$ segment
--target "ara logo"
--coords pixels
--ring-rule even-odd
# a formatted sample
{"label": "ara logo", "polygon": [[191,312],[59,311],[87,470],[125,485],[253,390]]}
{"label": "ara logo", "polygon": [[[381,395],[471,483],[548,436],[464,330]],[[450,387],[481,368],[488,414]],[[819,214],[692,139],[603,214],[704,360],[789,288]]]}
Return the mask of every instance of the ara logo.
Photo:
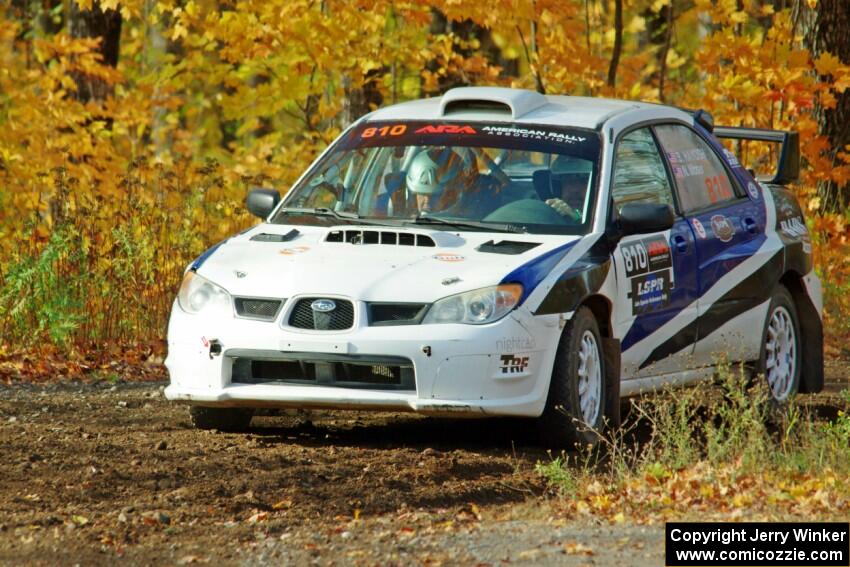
{"label": "ara logo", "polygon": [[441,125],[428,125],[418,129],[414,132],[417,134],[477,134],[476,130],[469,126],[463,126],[447,124]]}
{"label": "ara logo", "polygon": [[516,356],[512,354],[500,355],[500,368],[502,374],[508,374],[521,373],[525,372],[529,365],[529,356]]}

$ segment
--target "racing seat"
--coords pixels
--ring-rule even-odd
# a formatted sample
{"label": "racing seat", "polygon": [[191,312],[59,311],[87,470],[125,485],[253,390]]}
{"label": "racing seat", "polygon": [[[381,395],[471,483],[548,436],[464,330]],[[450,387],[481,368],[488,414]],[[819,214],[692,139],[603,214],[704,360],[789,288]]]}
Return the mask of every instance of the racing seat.
{"label": "racing seat", "polygon": [[552,175],[550,169],[540,169],[534,171],[532,175],[532,181],[534,189],[541,201],[545,201],[552,198],[559,197],[560,190],[556,193],[553,189],[552,182]]}
{"label": "racing seat", "polygon": [[391,202],[393,212],[396,216],[406,209],[405,196],[405,179],[406,173],[403,171],[387,173],[383,180],[385,191],[375,197],[374,212],[375,216],[389,216],[389,208]]}

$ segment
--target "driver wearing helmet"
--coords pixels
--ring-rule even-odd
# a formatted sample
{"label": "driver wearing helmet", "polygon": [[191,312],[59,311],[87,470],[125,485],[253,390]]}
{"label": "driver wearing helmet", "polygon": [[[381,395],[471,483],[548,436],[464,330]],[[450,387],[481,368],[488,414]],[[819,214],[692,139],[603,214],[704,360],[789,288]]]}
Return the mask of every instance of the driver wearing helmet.
{"label": "driver wearing helmet", "polygon": [[431,148],[420,152],[413,160],[406,175],[406,186],[408,191],[415,199],[416,212],[421,213],[426,213],[445,209],[456,201],[467,176],[465,162],[457,153],[448,148]]}

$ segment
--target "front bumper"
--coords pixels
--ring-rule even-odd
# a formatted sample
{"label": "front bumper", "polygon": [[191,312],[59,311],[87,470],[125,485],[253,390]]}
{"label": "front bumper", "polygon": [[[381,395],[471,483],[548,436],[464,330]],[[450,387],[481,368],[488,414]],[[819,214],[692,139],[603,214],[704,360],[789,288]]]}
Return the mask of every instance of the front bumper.
{"label": "front bumper", "polygon": [[[165,362],[172,380],[165,392],[167,399],[208,406],[283,407],[413,411],[431,415],[496,415],[539,416],[544,409],[553,361],[560,332],[558,315],[533,316],[522,307],[494,324],[478,326],[454,324],[368,327],[356,321],[352,329],[340,332],[300,330],[274,323],[226,316],[214,317],[185,314],[175,303],[169,325],[169,353]],[[377,360],[389,357],[406,360],[412,368],[408,382],[390,387],[372,384],[330,384],[320,378],[305,384],[302,376],[289,375],[284,371],[270,380],[244,379],[246,360],[289,361],[296,359],[316,362],[319,369],[341,360]],[[311,376],[321,376],[321,371],[313,369]]]}

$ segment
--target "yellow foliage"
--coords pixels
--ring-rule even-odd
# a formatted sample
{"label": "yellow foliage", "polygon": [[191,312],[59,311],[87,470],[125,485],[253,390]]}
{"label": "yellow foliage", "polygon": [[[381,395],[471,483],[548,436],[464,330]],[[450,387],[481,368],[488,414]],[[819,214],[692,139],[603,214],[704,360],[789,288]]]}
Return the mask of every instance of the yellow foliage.
{"label": "yellow foliage", "polygon": [[[614,87],[607,80],[612,47],[612,3],[607,0],[430,0],[423,2],[408,0],[243,0],[225,5],[199,1],[78,0],[82,10],[94,5],[119,10],[124,20],[118,68],[103,64],[97,39],[72,38],[66,31],[35,34],[30,21],[0,12],[0,284],[8,287],[13,267],[44,252],[54,231],[67,229],[83,254],[79,259],[66,249],[56,265],[87,280],[81,313],[100,313],[74,331],[79,339],[113,335],[160,337],[172,294],[184,266],[204,248],[251,222],[241,204],[251,184],[286,189],[349,121],[343,102],[352,91],[375,90],[384,104],[433,94],[452,84],[491,84],[535,88],[539,80],[549,93],[620,97],[656,101],[712,111],[719,124],[795,129],[801,133],[806,166],[798,192],[817,211],[816,182],[830,179],[845,184],[850,177],[847,152],[835,154],[818,135],[812,112],[817,102],[828,107],[850,86],[850,68],[828,52],[815,59],[802,47],[789,11],[732,0],[700,0],[675,16],[669,48],[647,38],[649,18],[663,16],[670,0],[625,4],[623,50]],[[847,231],[834,217],[816,217],[813,225],[826,277],[846,278],[839,251],[845,251]],[[79,75],[111,86],[112,94],[104,100],[83,103],[76,98]],[[123,297],[130,306],[126,321],[115,321],[108,307]],[[0,329],[8,340],[12,316],[0,299]],[[437,8],[450,24],[432,29]]]}

